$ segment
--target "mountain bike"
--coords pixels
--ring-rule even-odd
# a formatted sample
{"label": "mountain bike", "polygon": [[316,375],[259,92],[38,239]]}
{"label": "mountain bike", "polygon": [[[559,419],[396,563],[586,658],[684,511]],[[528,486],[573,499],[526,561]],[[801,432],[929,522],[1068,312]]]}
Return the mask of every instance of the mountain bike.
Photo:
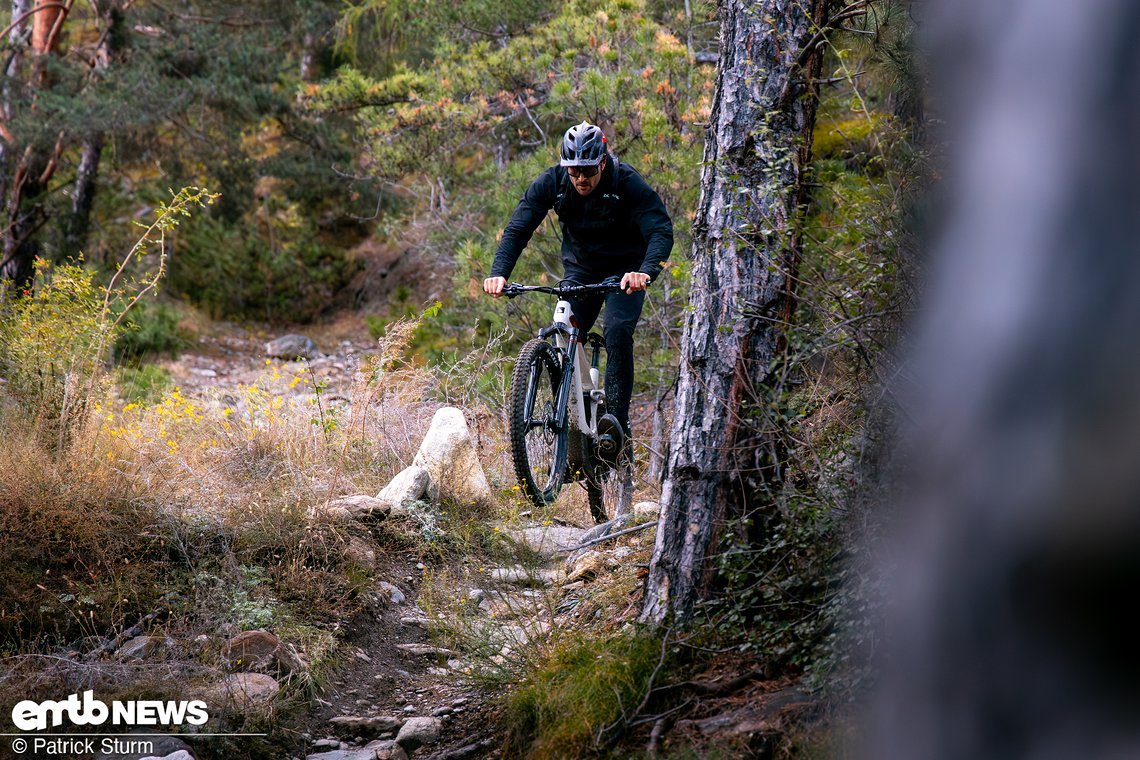
{"label": "mountain bike", "polygon": [[558,297],[551,323],[522,347],[513,373],[509,395],[509,429],[514,467],[522,489],[539,508],[554,501],[567,480],[581,482],[586,490],[591,514],[599,524],[609,519],[608,510],[612,508],[615,517],[628,511],[632,493],[631,446],[629,440],[615,458],[603,458],[599,449],[598,421],[605,412],[605,395],[598,366],[605,340],[594,331],[582,336],[568,298],[621,292],[620,279],[613,278],[588,286],[562,283],[554,287],[509,283],[502,292],[510,299],[533,291]]}

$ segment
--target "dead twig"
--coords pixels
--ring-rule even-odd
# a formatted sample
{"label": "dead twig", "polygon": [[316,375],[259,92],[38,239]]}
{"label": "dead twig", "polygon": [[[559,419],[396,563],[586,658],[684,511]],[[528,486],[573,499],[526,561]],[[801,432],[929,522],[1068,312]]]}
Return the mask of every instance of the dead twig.
{"label": "dead twig", "polygon": [[127,640],[141,634],[145,627],[158,618],[167,614],[169,610],[161,608],[144,616],[139,622],[123,631],[108,642],[84,655],[84,660],[92,660],[106,652],[116,649]]}

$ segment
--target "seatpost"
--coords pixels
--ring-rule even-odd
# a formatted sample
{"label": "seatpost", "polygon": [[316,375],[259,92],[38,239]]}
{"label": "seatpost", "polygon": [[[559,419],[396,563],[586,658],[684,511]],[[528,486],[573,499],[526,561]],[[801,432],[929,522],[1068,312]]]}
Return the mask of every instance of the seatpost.
{"label": "seatpost", "polygon": [[599,369],[601,350],[601,345],[598,340],[591,341],[592,346],[591,363],[591,380],[594,388],[599,388]]}

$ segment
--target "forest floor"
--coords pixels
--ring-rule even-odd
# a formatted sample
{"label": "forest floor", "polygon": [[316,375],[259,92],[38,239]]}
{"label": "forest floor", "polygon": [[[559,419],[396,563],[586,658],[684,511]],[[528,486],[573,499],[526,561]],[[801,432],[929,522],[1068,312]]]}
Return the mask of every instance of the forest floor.
{"label": "forest floor", "polygon": [[[114,636],[95,629],[99,669],[108,672],[103,694],[125,694],[166,672],[165,694],[211,693],[211,728],[216,731],[267,731],[267,739],[187,738],[199,760],[239,757],[280,760],[369,760],[429,758],[630,756],[652,748],[668,757],[776,757],[787,743],[787,728],[818,708],[793,680],[766,678],[751,655],[728,650],[714,656],[692,654],[678,685],[656,676],[666,650],[652,636],[642,673],[631,670],[622,644],[646,638],[637,626],[642,580],[651,556],[659,492],[655,484],[639,481],[631,514],[607,528],[612,532],[631,525],[647,528],[619,536],[603,536],[590,518],[583,488],[570,484],[552,507],[536,510],[514,488],[506,440],[496,414],[484,408],[464,410],[497,503],[477,514],[440,504],[415,506],[423,514],[330,523],[320,506],[341,497],[370,497],[412,459],[440,402],[423,388],[432,379],[421,366],[411,369],[412,393],[391,402],[402,438],[372,442],[385,452],[378,467],[341,476],[322,454],[321,430],[310,418],[314,394],[348,408],[361,402],[359,369],[379,347],[360,318],[350,316],[296,330],[219,322],[195,325],[195,340],[177,356],[157,361],[182,399],[198,400],[194,425],[224,426],[256,411],[243,405],[243,388],[260,387],[294,419],[276,440],[300,452],[295,459],[274,458],[272,445],[254,450],[239,436],[223,462],[254,458],[236,469],[211,469],[213,460],[187,460],[188,486],[172,501],[189,505],[173,517],[191,521],[213,502],[192,500],[224,490],[222,505],[231,511],[229,533],[204,533],[191,567],[202,576],[228,579],[210,592],[186,585],[168,589],[198,605]],[[226,654],[233,641],[255,630],[296,655],[305,671],[260,670],[279,678],[281,691],[267,704],[234,708],[217,684],[248,673],[248,666]],[[299,495],[309,511],[297,516],[322,542],[335,583],[276,567],[274,556],[312,557],[289,544],[298,532],[270,528],[259,554],[234,554],[244,523],[283,513],[282,503]],[[609,698],[612,685],[593,676],[607,667],[638,690],[618,699],[621,716],[586,717],[592,698],[571,707],[545,694],[538,697],[543,713],[511,718],[513,693],[564,682],[563,667]],[[311,337],[320,353],[304,363],[269,358],[265,344],[292,331]],[[561,721],[577,732],[574,744],[534,745],[540,724]],[[88,646],[48,654],[77,673],[94,672]],[[157,641],[164,653],[130,658],[123,652],[139,639]],[[297,595],[296,585],[311,577],[319,584]],[[649,701],[652,688],[665,688],[665,700]],[[204,429],[192,443],[224,435]],[[98,760],[139,760],[135,755],[111,755]],[[171,470],[168,458],[146,472]],[[191,488],[217,475],[219,484]],[[47,661],[31,654],[27,667]],[[602,543],[578,549],[596,536]]]}
{"label": "forest floor", "polygon": [[[535,655],[553,625],[566,625],[578,613],[598,614],[599,602],[583,603],[583,596],[609,597],[616,586],[623,595],[631,590],[632,571],[589,589],[603,563],[615,573],[620,563],[612,554],[646,564],[653,531],[645,531],[590,553],[587,568],[566,567],[567,551],[590,526],[583,494],[567,494],[553,512],[536,516],[526,509],[495,518],[494,532],[514,536],[514,542],[504,542],[493,557],[446,554],[425,558],[413,551],[394,551],[377,543],[369,546],[375,557],[373,576],[377,602],[335,625],[340,640],[335,665],[321,677],[309,715],[301,724],[281,727],[295,739],[286,744],[310,747],[292,757],[328,760],[359,760],[401,756],[393,740],[398,730],[385,719],[434,718],[439,721],[439,739],[412,754],[437,760],[501,756],[501,740],[493,736],[505,686]],[[194,397],[255,384],[276,359],[267,360],[266,343],[292,330],[216,323],[176,358],[159,361],[185,397]],[[358,318],[349,317],[294,331],[312,338],[322,353],[306,365],[326,382],[326,398],[351,398],[356,366],[377,345]],[[621,616],[631,618],[636,608],[627,602]]]}

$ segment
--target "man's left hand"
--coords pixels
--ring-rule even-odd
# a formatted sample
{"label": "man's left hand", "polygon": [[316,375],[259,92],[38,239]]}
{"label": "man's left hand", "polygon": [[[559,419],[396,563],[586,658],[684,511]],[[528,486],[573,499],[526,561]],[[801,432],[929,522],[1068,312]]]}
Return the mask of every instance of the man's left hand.
{"label": "man's left hand", "polygon": [[633,292],[645,290],[651,280],[650,275],[640,272],[628,272],[623,277],[619,286],[628,294],[632,294]]}

